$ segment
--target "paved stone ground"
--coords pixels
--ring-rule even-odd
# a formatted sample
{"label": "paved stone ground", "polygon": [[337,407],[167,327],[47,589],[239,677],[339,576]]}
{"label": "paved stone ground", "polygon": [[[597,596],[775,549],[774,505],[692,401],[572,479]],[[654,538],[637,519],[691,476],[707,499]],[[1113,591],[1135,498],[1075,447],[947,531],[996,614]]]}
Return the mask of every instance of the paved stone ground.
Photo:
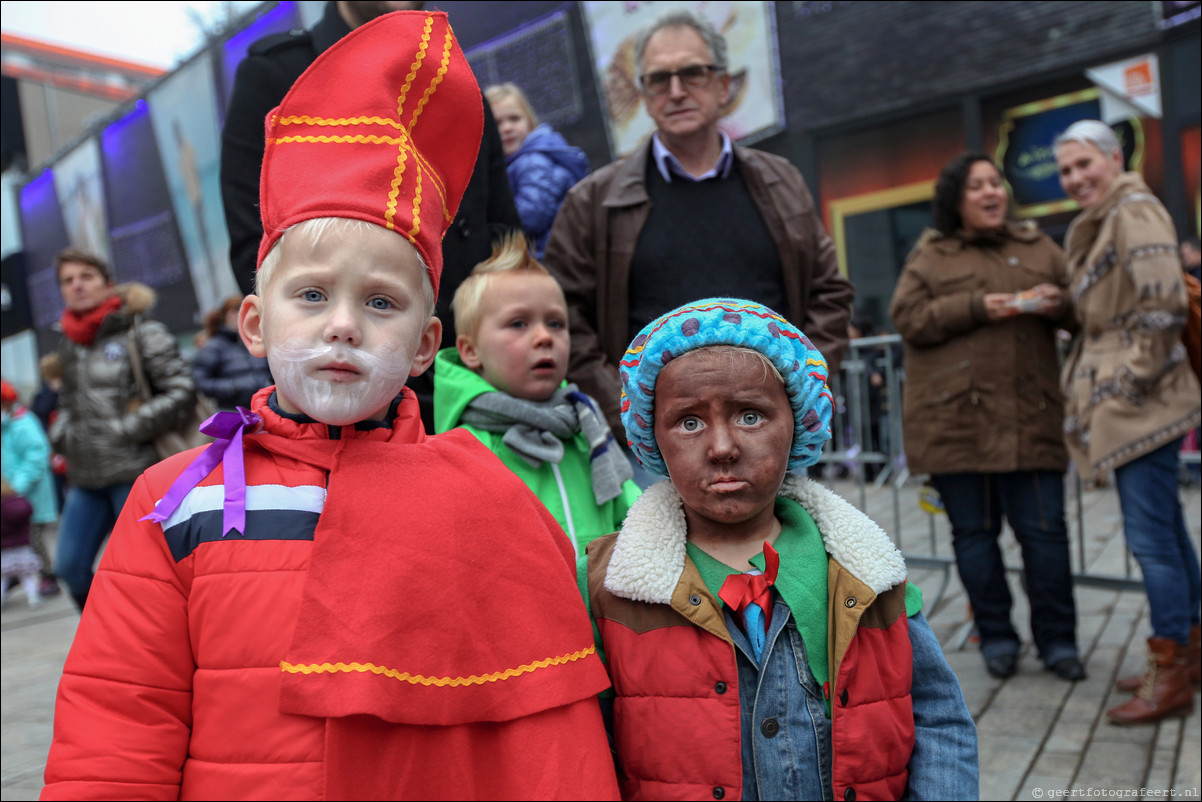
{"label": "paved stone ground", "polygon": [[[875,490],[840,481],[831,485],[852,502],[866,506],[870,514],[898,539],[907,555],[932,558],[929,568],[912,559],[912,578],[925,590],[927,614],[960,681],[980,736],[981,799],[1023,800],[1061,797],[1155,799],[1198,799],[1202,776],[1202,741],[1199,712],[1144,727],[1122,728],[1107,724],[1104,710],[1126,698],[1111,689],[1116,676],[1141,670],[1149,631],[1145,596],[1131,581],[1138,580],[1138,570],[1127,560],[1115,491],[1106,488],[1081,494],[1080,527],[1071,479],[1068,510],[1078,584],[1079,639],[1089,678],[1076,684],[1065,683],[1044,670],[1028,646],[1017,675],[1004,681],[992,678],[985,671],[974,641],[963,590],[950,564],[950,541],[945,518],[929,516],[917,506],[918,484],[911,479],[894,495],[889,485]],[[2,657],[0,661],[2,800],[36,800],[49,743],[55,689],[78,619],[70,600],[62,594],[31,610],[19,590],[14,591],[0,618]],[[1202,525],[1199,489],[1182,490],[1187,519],[1197,547]],[[1029,640],[1028,612],[1017,571],[1011,576],[1016,602],[1015,625]],[[1009,565],[1021,564],[1012,534],[1003,533]]]}

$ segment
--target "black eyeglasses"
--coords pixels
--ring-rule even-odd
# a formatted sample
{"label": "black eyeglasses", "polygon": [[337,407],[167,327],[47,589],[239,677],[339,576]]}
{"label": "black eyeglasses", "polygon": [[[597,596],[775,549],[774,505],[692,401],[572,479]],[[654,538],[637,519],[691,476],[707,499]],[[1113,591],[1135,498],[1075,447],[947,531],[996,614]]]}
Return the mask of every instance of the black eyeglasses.
{"label": "black eyeglasses", "polygon": [[669,91],[672,77],[677,75],[685,86],[696,88],[708,86],[712,75],[722,69],[712,64],[697,64],[670,71],[657,71],[644,74],[640,76],[640,83],[644,92],[650,95],[663,95]]}

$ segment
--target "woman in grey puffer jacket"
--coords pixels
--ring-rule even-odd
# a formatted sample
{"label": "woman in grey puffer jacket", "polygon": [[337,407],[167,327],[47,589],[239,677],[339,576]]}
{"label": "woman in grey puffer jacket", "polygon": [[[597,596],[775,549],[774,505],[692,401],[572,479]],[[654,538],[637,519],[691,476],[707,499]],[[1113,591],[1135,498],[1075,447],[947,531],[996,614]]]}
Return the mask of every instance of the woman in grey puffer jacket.
{"label": "woman in grey puffer jacket", "polygon": [[[89,253],[68,249],[58,255],[56,273],[66,308],[60,321],[65,336],[59,352],[64,372],[57,416],[50,433],[55,450],[67,457],[69,488],[59,525],[56,567],[81,611],[86,600],[99,547],[111,529],[137,476],[158,460],[153,440],[181,424],[195,405],[196,395],[192,379],[174,338],[163,324],[142,317],[155,303],[154,291],[142,284],[115,285],[105,262]],[[154,395],[141,406],[129,356],[130,332],[135,323],[143,366]]]}

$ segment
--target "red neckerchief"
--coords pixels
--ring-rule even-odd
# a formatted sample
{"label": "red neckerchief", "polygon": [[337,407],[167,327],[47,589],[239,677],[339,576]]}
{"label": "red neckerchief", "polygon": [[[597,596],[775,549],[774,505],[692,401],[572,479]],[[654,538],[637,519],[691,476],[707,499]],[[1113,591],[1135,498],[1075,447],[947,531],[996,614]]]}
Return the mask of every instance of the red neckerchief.
{"label": "red neckerchief", "polygon": [[[731,574],[724,582],[719,592],[719,596],[741,620],[757,660],[761,658],[764,641],[772,616],[771,587],[775,582],[779,567],[779,555],[769,543],[765,542],[763,550],[765,561],[765,571],[754,575],[745,573]],[[759,616],[748,616],[748,608],[753,606],[759,609]]]}
{"label": "red neckerchief", "polygon": [[97,307],[87,312],[79,313],[69,309],[64,310],[61,320],[61,324],[64,334],[74,342],[82,346],[87,346],[91,345],[104,319],[110,314],[119,310],[124,302],[120,296],[112,295]]}

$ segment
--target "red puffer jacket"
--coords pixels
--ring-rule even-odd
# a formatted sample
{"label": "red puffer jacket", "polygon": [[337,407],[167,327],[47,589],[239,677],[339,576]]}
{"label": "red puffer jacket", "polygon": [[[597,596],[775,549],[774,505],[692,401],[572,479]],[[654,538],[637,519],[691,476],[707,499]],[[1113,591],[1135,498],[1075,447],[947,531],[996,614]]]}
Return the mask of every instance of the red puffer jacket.
{"label": "red puffer jacket", "polygon": [[[284,689],[366,687],[368,700],[395,695],[404,711],[412,687],[394,677],[332,664],[298,678],[283,669],[312,615],[298,622],[298,611],[320,597],[307,582],[321,573],[314,555],[326,554],[339,536],[322,517],[335,515],[333,483],[321,466],[284,454],[347,439],[402,445],[424,440],[416,400],[408,389],[391,428],[330,427],[287,420],[266,404],[273,387],[256,393],[254,405],[270,438],[251,433],[245,437],[246,533],[222,535],[222,468],[212,471],[162,524],[142,521],[197,452],[185,452],[152,468],[136,481],[104,556],[60,682],[43,799],[145,799],[504,798],[616,798],[617,790],[595,694],[606,686],[603,667],[590,648],[565,666],[524,665],[504,682],[474,675],[479,659],[462,666],[462,677],[411,691],[461,700],[466,693],[493,693],[499,708],[526,684],[566,671],[580,701],[562,700],[530,712],[459,719],[466,726],[429,726],[367,715],[286,713]],[[459,603],[429,605],[440,634],[405,640],[401,613],[379,585],[420,585],[378,540],[418,529],[416,509],[406,514],[404,491],[363,501],[367,525],[349,533],[362,546],[363,583],[338,583],[334,590],[377,617],[376,629],[347,624],[355,660],[382,656],[381,643],[400,644],[393,664],[422,668],[431,649],[435,656],[480,655],[458,641],[482,642],[499,667],[510,645],[528,643],[528,626],[515,633],[495,626],[498,618],[483,619],[460,590],[467,582],[484,588],[498,617],[508,616],[507,601],[518,597],[482,566],[510,567],[502,554],[516,550],[538,565],[564,563],[563,594],[552,597],[580,626],[564,626],[554,636],[569,651],[577,641],[592,644],[586,613],[561,603],[578,597],[570,579],[571,548],[564,536],[525,512],[528,491],[471,436],[465,446],[443,438],[477,478],[470,495],[444,476],[447,495],[505,509],[513,529],[499,533],[514,547],[490,546],[484,535],[465,526],[478,551],[423,565]],[[439,507],[437,498],[425,498],[430,506],[485,515],[469,501]],[[554,755],[530,745],[555,738]],[[344,704],[353,694],[329,692],[333,704]],[[348,757],[345,745],[369,741]],[[521,762],[528,752],[539,769]],[[558,587],[551,575],[539,587]],[[510,495],[498,506],[497,488]]]}

